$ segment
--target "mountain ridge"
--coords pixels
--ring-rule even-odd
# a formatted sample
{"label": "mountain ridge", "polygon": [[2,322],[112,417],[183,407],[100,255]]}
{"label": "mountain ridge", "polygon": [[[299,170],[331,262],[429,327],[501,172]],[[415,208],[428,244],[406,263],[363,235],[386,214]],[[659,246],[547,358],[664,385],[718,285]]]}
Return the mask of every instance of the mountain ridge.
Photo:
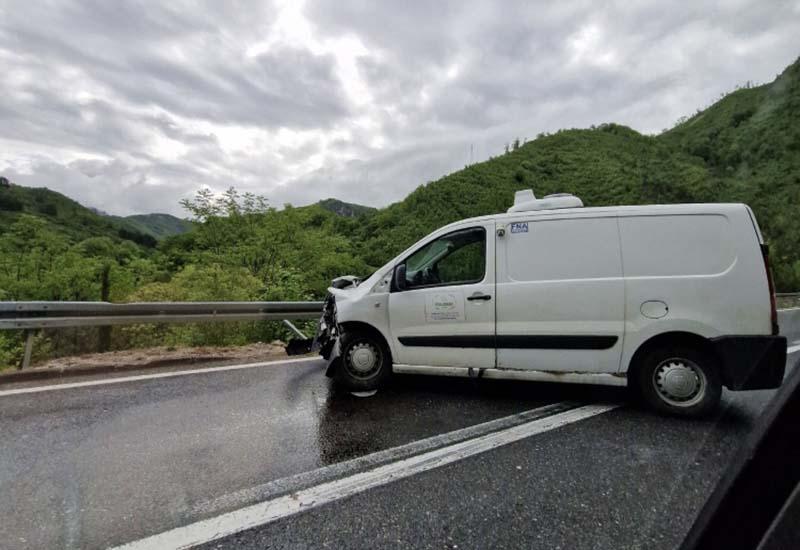
{"label": "mountain ridge", "polygon": [[192,222],[188,220],[179,218],[173,215],[165,213],[153,212],[155,213],[137,214],[120,217],[116,216],[107,216],[113,219],[119,219],[124,223],[142,232],[150,235],[159,240],[174,235],[179,235],[187,232],[191,230],[193,226]]}
{"label": "mountain ridge", "polygon": [[579,196],[586,206],[688,202],[745,202],[754,209],[765,237],[770,241],[777,285],[784,290],[800,289],[800,227],[795,216],[800,204],[800,59],[796,59],[772,83],[738,89],[661,134],[650,136],[612,122],[586,129],[563,129],[551,134],[544,134],[506,153],[465,168],[418,187],[403,200],[368,215],[358,236],[360,253],[367,263],[376,267],[435,228],[459,219],[505,211],[512,203],[515,191],[532,187],[538,196],[565,191]]}
{"label": "mountain ridge", "polygon": [[343,217],[356,218],[373,212],[377,210],[376,208],[358,204],[346,202],[333,198],[328,198],[318,201],[316,204],[326,210]]}
{"label": "mountain ridge", "polygon": [[[64,232],[75,240],[96,236],[113,236],[151,247],[155,246],[155,241],[192,230],[192,222],[165,213],[140,214],[125,216],[111,215],[99,209],[86,206],[63,194],[45,187],[29,187],[16,184],[2,176],[3,185],[0,185],[0,220],[7,228],[22,214],[40,216],[56,229]],[[4,232],[0,226],[0,233]]]}
{"label": "mountain ridge", "polygon": [[17,185],[3,178],[7,184],[0,186],[0,236],[24,215],[34,216],[43,220],[48,228],[76,242],[93,237],[104,236],[116,241],[127,240],[148,248],[154,248],[156,244],[155,238],[131,225],[107,216],[101,215],[63,194],[44,187],[29,187]]}
{"label": "mountain ridge", "polygon": [[[375,268],[432,230],[457,219],[506,211],[511,204],[515,191],[532,187],[538,196],[565,191],[579,196],[587,206],[688,202],[744,202],[753,207],[766,238],[770,241],[776,281],[782,290],[800,289],[800,226],[795,218],[800,201],[800,58],[787,67],[772,83],[737,89],[660,134],[647,136],[621,124],[607,123],[585,129],[565,129],[542,135],[509,151],[417,187],[402,201],[377,209],[329,198],[300,208],[341,218],[341,222],[330,222],[352,241],[359,260]],[[143,217],[110,218],[116,232],[127,231],[169,244],[184,235],[137,224]],[[29,201],[31,214],[46,216],[54,214],[46,199]],[[0,188],[0,223],[4,217],[3,194],[7,188]],[[100,222],[84,220],[83,234]],[[292,216],[284,210],[272,210],[264,215]],[[101,222],[96,230],[109,231]]]}

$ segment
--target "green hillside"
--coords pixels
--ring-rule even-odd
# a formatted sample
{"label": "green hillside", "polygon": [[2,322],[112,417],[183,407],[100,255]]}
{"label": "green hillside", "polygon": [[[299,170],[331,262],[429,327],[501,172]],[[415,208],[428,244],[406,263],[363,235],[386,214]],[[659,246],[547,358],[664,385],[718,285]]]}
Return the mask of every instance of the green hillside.
{"label": "green hillside", "polygon": [[147,234],[159,240],[169,236],[182,234],[190,231],[192,227],[192,223],[187,220],[179,218],[169,214],[159,213],[133,215],[122,217],[111,217],[122,224],[132,228],[142,233]]}
{"label": "green hillside", "polygon": [[155,246],[156,241],[153,235],[126,221],[101,215],[71,199],[57,192],[44,188],[33,188],[10,184],[0,185],[0,236],[24,215],[35,216],[43,221],[46,228],[58,234],[71,242],[77,242],[92,237],[108,237],[115,241],[128,240],[140,245],[151,248]]}
{"label": "green hillside", "polygon": [[538,196],[559,192],[567,192],[579,195],[587,206],[713,200],[716,194],[716,188],[704,163],[700,160],[674,150],[654,137],[644,136],[626,127],[614,124],[606,124],[590,130],[563,130],[551,135],[542,136],[508,153],[468,167],[417,189],[404,200],[367,217],[361,232],[363,254],[367,262],[376,265],[395,254],[434,228],[465,217],[505,211],[512,204],[514,191],[532,187]]}
{"label": "green hillside", "polygon": [[333,198],[330,198],[319,201],[317,204],[324,209],[344,217],[354,218],[374,212],[376,209],[372,207],[341,201]]}
{"label": "green hillside", "polygon": [[586,206],[626,204],[742,201],[753,206],[764,233],[771,245],[778,289],[800,290],[800,223],[796,220],[800,198],[800,59],[770,84],[737,90],[671,130],[657,136],[645,136],[629,128],[609,123],[590,129],[572,129],[541,136],[505,154],[474,165],[417,188],[404,200],[367,216],[359,232],[359,250],[366,263],[377,266],[436,227],[461,218],[504,211],[512,204],[514,191],[532,187],[538,196],[556,192],[571,192],[582,198]]}
{"label": "green hillside", "polygon": [[662,135],[659,139],[672,147],[701,159],[721,190],[721,200],[738,200],[748,203],[754,208],[761,226],[772,247],[772,255],[779,287],[788,290],[800,289],[800,224],[797,217],[800,206],[800,59],[790,66],[770,84],[737,90]]}

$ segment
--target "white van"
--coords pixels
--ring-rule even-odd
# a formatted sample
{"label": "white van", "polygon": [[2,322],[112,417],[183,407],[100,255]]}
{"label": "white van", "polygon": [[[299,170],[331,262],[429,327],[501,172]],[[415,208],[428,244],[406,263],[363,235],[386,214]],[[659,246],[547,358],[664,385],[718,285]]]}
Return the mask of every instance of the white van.
{"label": "white van", "polygon": [[518,192],[508,213],[467,219],[445,226],[421,240],[363,281],[350,276],[334,280],[314,344],[331,363],[328,373],[350,390],[372,390],[386,381],[391,372],[629,386],[659,411],[696,416],[711,411],[719,402],[722,385],[731,390],[778,388],[784,376],[787,340],[778,334],[776,308],[766,247],[751,209],[743,204],[690,204],[583,208],[581,200],[571,195],[552,195],[538,201],[531,190]]}

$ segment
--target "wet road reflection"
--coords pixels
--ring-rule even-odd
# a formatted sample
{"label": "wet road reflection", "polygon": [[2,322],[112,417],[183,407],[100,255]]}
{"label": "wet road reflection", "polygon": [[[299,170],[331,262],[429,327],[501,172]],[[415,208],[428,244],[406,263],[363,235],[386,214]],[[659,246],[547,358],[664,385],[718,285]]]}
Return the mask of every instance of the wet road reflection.
{"label": "wet road reflection", "polygon": [[[101,548],[265,500],[278,482],[329,465],[560,401],[627,403],[625,389],[557,384],[402,375],[394,377],[391,385],[371,397],[357,397],[337,389],[325,375],[325,361],[316,361],[49,392],[45,399],[37,393],[0,398],[0,431],[4,436],[0,451],[0,481],[4,498],[0,500],[0,540],[13,540],[18,548],[80,547]],[[707,475],[717,475],[774,392],[724,393],[722,410],[715,419],[693,420],[663,417],[627,406],[602,417],[529,442],[552,450],[543,463],[556,465],[588,456],[587,462],[568,474],[571,480],[588,467],[622,463],[643,467],[664,456],[663,489],[686,476],[688,488],[698,472],[676,473],[668,468],[700,468]],[[494,476],[494,457],[469,463],[487,468],[475,478]],[[616,474],[620,468],[594,470],[595,477]],[[523,451],[511,467],[534,459]],[[560,450],[571,442],[578,452]]]}
{"label": "wet road reflection", "polygon": [[389,387],[381,390],[371,397],[359,397],[339,389],[328,379],[328,392],[320,409],[317,438],[321,465],[328,465],[425,438],[552,403],[569,400],[589,403],[599,401],[625,402],[625,391],[618,388],[555,385],[494,380],[480,380],[402,375],[394,377]]}

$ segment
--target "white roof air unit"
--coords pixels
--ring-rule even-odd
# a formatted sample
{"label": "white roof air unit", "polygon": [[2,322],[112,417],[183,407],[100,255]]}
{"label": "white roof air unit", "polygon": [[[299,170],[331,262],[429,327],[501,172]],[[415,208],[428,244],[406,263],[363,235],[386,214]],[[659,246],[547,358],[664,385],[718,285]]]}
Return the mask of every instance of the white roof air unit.
{"label": "white roof air unit", "polygon": [[556,209],[573,208],[584,207],[581,199],[571,194],[565,193],[561,193],[548,195],[541,199],[536,199],[532,189],[517,191],[515,194],[514,205],[508,209],[507,213],[530,211]]}

